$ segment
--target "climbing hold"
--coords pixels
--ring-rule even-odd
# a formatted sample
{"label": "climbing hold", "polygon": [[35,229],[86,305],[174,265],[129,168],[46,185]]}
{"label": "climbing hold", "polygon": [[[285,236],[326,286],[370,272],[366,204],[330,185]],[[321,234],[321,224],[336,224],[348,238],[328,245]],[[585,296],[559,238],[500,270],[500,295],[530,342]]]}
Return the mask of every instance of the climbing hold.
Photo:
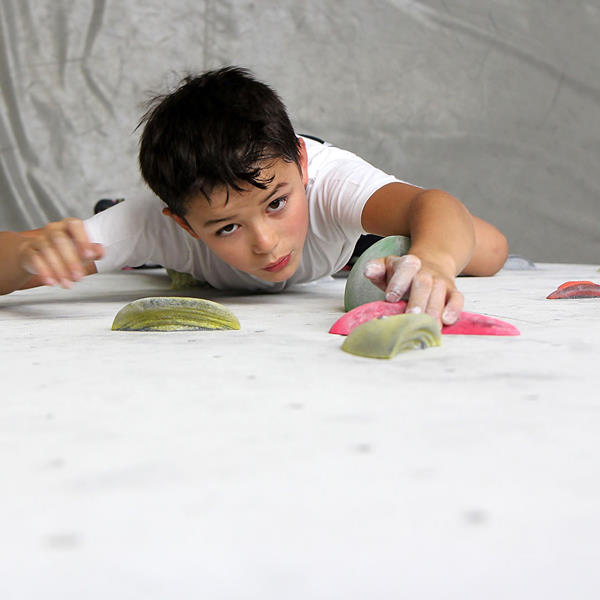
{"label": "climbing hold", "polygon": [[342,350],[351,354],[372,358],[392,358],[398,353],[416,349],[423,349],[434,346],[441,346],[440,328],[435,319],[425,314],[402,314],[373,319],[357,327],[345,340],[342,346]]}
{"label": "climbing hold", "polygon": [[240,324],[234,314],[221,304],[204,299],[181,297],[150,297],[136,300],[123,307],[116,315],[112,325],[112,330],[147,331],[213,330],[218,329],[240,329]]}
{"label": "climbing hold", "polygon": [[204,284],[194,278],[191,274],[180,272],[167,268],[166,270],[169,277],[171,281],[171,289],[175,290],[179,290],[188,288],[193,287],[202,287]]}
{"label": "climbing hold", "polygon": [[401,256],[408,252],[410,245],[410,238],[403,236],[388,236],[371,245],[357,260],[349,274],[346,283],[344,300],[345,310],[348,311],[363,304],[384,299],[385,293],[367,279],[364,274],[365,267],[367,262],[373,259],[380,258],[390,255]]}
{"label": "climbing hold", "polygon": [[594,283],[590,281],[569,281],[562,284],[555,290],[547,296],[547,299],[572,299],[583,298],[600,297],[600,285]]}
{"label": "climbing hold", "polygon": [[[346,313],[333,324],[328,333],[343,335],[347,335],[363,323],[376,318],[404,313],[407,305],[406,300],[393,303],[382,301],[375,301],[357,307]],[[474,313],[461,312],[459,320],[452,325],[444,325],[441,330],[441,334],[486,335],[509,336],[520,335],[519,329],[510,324],[498,319]]]}
{"label": "climbing hold", "polygon": [[480,335],[505,336],[516,336],[520,335],[520,331],[513,325],[499,319],[475,313],[465,312],[461,312],[460,318],[454,324],[442,326],[442,334]]}
{"label": "climbing hold", "polygon": [[516,254],[509,254],[503,266],[503,270],[533,270],[537,268],[535,263],[528,258],[524,256]]}
{"label": "climbing hold", "polygon": [[404,313],[407,305],[407,301],[401,301],[393,303],[387,302],[382,300],[378,300],[357,306],[340,317],[332,326],[328,332],[332,334],[348,335],[357,327],[362,324],[373,319],[388,316],[402,314]]}

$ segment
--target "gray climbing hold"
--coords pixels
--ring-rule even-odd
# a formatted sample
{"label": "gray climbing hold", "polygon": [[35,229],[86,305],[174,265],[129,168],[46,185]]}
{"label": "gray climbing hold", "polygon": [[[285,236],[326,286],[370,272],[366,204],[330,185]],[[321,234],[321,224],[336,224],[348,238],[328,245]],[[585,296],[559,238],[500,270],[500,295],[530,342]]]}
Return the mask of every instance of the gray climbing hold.
{"label": "gray climbing hold", "polygon": [[380,258],[390,255],[401,256],[406,254],[410,247],[410,238],[403,236],[388,236],[380,240],[368,248],[359,258],[354,265],[349,275],[346,283],[344,300],[345,310],[348,311],[356,307],[369,302],[384,300],[386,294],[367,279],[364,275],[365,266],[368,261],[373,259]]}
{"label": "gray climbing hold", "polygon": [[512,254],[508,256],[503,267],[504,270],[533,270],[537,268],[534,262],[526,257],[520,255]]}

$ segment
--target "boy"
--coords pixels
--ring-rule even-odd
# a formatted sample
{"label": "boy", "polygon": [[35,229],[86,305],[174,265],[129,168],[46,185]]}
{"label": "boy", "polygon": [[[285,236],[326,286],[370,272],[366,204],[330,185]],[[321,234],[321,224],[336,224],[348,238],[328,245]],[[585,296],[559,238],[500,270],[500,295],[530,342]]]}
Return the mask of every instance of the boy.
{"label": "boy", "polygon": [[295,134],[281,100],[271,88],[255,80],[247,70],[229,67],[184,80],[175,92],[157,99],[144,117],[139,156],[141,173],[155,196],[127,200],[85,221],[67,219],[30,232],[0,232],[0,294],[45,284],[68,287],[85,275],[151,262],[184,272],[219,289],[282,290],[289,284],[314,280],[335,272],[347,263],[357,240],[362,233],[411,236],[410,253],[402,257],[391,256],[369,262],[364,275],[386,292],[386,300],[395,301],[408,296],[408,312],[426,312],[447,325],[456,321],[465,301],[453,282],[456,274],[491,275],[501,268],[507,256],[506,238],[493,226],[471,215],[457,199],[440,190],[424,190],[385,174],[349,152]]}

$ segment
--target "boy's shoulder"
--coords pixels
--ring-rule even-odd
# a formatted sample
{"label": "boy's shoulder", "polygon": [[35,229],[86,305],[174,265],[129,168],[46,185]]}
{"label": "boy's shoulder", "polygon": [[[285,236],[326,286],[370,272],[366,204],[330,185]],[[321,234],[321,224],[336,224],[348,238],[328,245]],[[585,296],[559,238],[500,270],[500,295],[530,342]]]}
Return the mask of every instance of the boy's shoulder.
{"label": "boy's shoulder", "polygon": [[364,233],[362,225],[362,213],[365,205],[371,196],[380,188],[392,182],[399,181],[395,176],[386,173],[350,151],[329,144],[305,138],[308,162],[308,181],[306,187],[310,223],[309,227],[310,235],[324,242],[328,240],[337,245],[354,244],[360,235]]}
{"label": "boy's shoulder", "polygon": [[319,138],[303,134],[300,136],[304,141],[306,148],[309,167],[322,166],[328,164],[332,164],[334,161],[358,159],[360,160],[358,156],[349,151],[345,150]]}
{"label": "boy's shoulder", "polygon": [[394,176],[387,173],[353,152],[334,145],[326,141],[302,135],[306,146],[308,162],[308,175],[316,181],[324,183],[328,180],[333,180],[353,182],[360,185],[366,180],[379,181],[385,180],[387,184],[391,181],[401,181]]}
{"label": "boy's shoulder", "polygon": [[389,183],[400,180],[393,175],[387,173],[352,152],[333,145],[329,143],[303,137],[306,145],[308,164],[308,177],[307,194],[309,201],[316,200],[330,204],[338,202],[350,202],[354,199],[363,202],[378,189]]}

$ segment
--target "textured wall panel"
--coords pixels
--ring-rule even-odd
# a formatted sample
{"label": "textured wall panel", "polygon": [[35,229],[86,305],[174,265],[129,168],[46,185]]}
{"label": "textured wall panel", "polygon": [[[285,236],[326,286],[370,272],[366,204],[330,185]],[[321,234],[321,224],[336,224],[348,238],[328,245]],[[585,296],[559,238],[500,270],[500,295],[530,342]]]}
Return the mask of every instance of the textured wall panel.
{"label": "textured wall panel", "polygon": [[496,223],[508,236],[513,250],[541,261],[600,262],[600,46],[600,5],[599,1],[519,0],[480,2],[473,0],[379,0],[186,1],[128,0],[2,0],[0,54],[1,111],[0,120],[0,227],[29,227],[67,215],[87,216],[96,198],[106,195],[126,195],[141,187],[136,165],[137,137],[133,132],[149,90],[162,91],[185,73],[232,63],[248,66],[282,93],[298,130],[315,133],[354,151],[400,177],[428,187],[442,187],[460,197],[473,212]]}

